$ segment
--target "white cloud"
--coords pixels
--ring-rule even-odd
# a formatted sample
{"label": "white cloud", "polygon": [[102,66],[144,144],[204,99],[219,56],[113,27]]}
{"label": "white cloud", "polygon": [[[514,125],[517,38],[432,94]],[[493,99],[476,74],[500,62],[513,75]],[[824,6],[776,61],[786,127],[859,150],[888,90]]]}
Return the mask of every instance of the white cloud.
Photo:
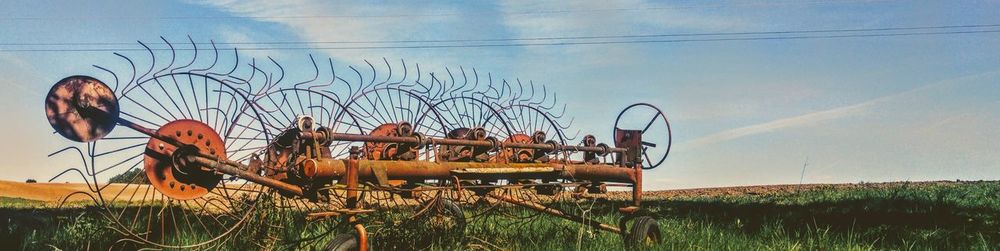
{"label": "white cloud", "polygon": [[[535,1],[512,0],[501,2],[500,8],[504,14],[502,22],[517,37],[594,36],[621,35],[639,35],[661,33],[665,31],[680,30],[688,31],[692,30],[701,31],[724,30],[745,25],[745,23],[729,17],[723,17],[690,11],[683,12],[672,9],[659,8],[654,10],[643,10],[635,6],[652,6],[647,1],[637,0],[611,1],[580,1],[539,3]],[[527,52],[544,59],[574,62],[574,67],[585,65],[593,66],[620,65],[637,62],[646,57],[655,57],[634,46],[576,46],[556,47],[526,47]],[[546,13],[553,10],[578,11],[570,14],[564,13]],[[543,65],[555,65],[556,63],[545,60]],[[544,14],[524,14],[542,10]],[[586,10],[605,10],[603,11],[584,11]]]}
{"label": "white cloud", "polygon": [[748,136],[766,133],[792,128],[815,125],[821,122],[839,119],[867,112],[873,107],[896,99],[947,85],[964,82],[968,80],[998,73],[999,71],[992,71],[978,74],[969,75],[929,84],[901,92],[881,97],[855,104],[791,117],[783,118],[763,123],[726,130],[684,142],[681,145],[685,148],[696,148],[741,138]]}
{"label": "white cloud", "polygon": [[[208,1],[199,3],[214,7],[237,16],[242,16],[259,21],[280,24],[286,26],[299,36],[298,40],[305,41],[377,41],[411,39],[422,39],[434,37],[433,30],[441,22],[457,18],[449,15],[436,16],[404,17],[409,14],[432,11],[437,12],[449,10],[416,4],[406,5],[371,4],[367,5],[352,5],[310,0],[284,1],[250,0],[252,1],[224,1],[216,2]],[[383,57],[396,58],[406,56],[398,50],[382,50],[325,49],[321,51],[338,60],[361,65],[364,59],[375,60]],[[322,44],[315,47],[334,47],[359,46],[359,44]],[[368,14],[377,14],[376,17],[363,17]],[[273,40],[290,40],[276,38]],[[404,16],[391,16],[397,14]]]}

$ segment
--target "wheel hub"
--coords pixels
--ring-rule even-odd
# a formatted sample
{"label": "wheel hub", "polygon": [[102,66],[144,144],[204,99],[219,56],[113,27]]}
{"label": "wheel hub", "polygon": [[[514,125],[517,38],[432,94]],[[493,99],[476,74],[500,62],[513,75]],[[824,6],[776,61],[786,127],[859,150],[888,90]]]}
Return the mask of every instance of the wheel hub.
{"label": "wheel hub", "polygon": [[197,153],[217,157],[221,160],[226,159],[224,143],[220,136],[209,126],[198,121],[185,119],[170,122],[158,129],[156,133],[181,144],[178,147],[155,138],[149,140],[144,161],[144,168],[152,186],[158,191],[168,197],[179,200],[186,200],[198,198],[205,195],[217,186],[221,179],[221,175],[192,163],[187,163],[187,156]]}

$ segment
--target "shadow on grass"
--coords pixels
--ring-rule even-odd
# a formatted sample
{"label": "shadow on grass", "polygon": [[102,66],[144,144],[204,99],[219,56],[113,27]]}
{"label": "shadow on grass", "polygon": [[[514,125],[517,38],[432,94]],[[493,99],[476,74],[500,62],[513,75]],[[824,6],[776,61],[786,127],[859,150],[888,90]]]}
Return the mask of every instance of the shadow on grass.
{"label": "shadow on grass", "polygon": [[929,191],[915,188],[901,188],[886,190],[823,191],[794,194],[763,196],[747,196],[727,198],[694,198],[652,201],[644,202],[652,215],[658,218],[690,219],[709,222],[722,226],[729,226],[748,235],[759,234],[765,227],[778,226],[792,233],[821,230],[835,235],[859,237],[876,247],[903,248],[916,242],[919,246],[946,248],[960,246],[968,247],[979,244],[1000,242],[1000,207],[997,203],[996,183],[991,187],[974,186],[959,188],[930,188]]}

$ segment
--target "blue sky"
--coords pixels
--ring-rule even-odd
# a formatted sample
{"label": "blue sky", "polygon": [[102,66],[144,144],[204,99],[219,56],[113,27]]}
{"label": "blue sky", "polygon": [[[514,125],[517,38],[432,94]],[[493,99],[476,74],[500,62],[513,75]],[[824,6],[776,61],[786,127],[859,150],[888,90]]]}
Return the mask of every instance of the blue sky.
{"label": "blue sky", "polygon": [[[802,180],[808,183],[911,180],[1000,179],[1000,42],[1000,33],[817,39],[475,48],[249,51],[244,54],[259,58],[270,56],[290,67],[288,76],[311,77],[308,55],[331,58],[340,64],[363,64],[363,60],[404,59],[432,68],[464,66],[546,85],[569,106],[568,115],[575,117],[574,128],[607,139],[617,111],[634,102],[658,104],[669,116],[674,127],[674,150],[664,165],[646,173],[647,188],[669,188],[798,183],[806,157],[810,160]],[[325,1],[179,1],[11,1],[0,2],[0,45],[0,80],[6,88],[0,94],[0,117],[6,118],[0,136],[10,142],[0,147],[0,180],[47,179],[75,163],[45,155],[70,144],[52,133],[43,116],[42,96],[54,82],[68,75],[97,75],[91,64],[119,66],[123,63],[110,52],[29,52],[8,50],[31,48],[10,43],[159,41],[159,35],[173,41],[185,41],[188,35],[200,42],[354,41],[513,38],[698,33],[1000,24],[1000,3],[993,1],[596,1],[555,2],[499,1],[336,3]],[[105,48],[139,48],[134,45],[112,45]]]}

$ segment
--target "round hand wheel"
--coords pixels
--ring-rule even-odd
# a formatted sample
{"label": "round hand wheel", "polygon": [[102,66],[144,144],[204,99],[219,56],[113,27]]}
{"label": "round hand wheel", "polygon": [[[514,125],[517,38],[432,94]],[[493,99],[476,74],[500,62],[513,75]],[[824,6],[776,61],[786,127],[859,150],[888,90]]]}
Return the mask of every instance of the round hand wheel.
{"label": "round hand wheel", "polygon": [[[636,103],[627,107],[617,116],[614,127],[613,134],[617,138],[616,134],[620,128],[619,126],[625,122],[622,119],[626,112],[634,111],[629,117],[644,118],[649,118],[648,120],[642,119],[636,119],[644,124],[640,124],[642,135],[654,137],[644,137],[641,142],[642,148],[643,169],[652,169],[657,167],[664,162],[670,151],[672,143],[672,137],[670,124],[665,114],[659,108],[647,103]],[[665,131],[666,135],[661,135],[662,128],[658,124],[665,124]],[[652,113],[651,116],[635,116],[644,114],[641,112]],[[647,132],[651,129],[658,129],[653,131]],[[639,129],[637,128],[628,128],[631,129]]]}

